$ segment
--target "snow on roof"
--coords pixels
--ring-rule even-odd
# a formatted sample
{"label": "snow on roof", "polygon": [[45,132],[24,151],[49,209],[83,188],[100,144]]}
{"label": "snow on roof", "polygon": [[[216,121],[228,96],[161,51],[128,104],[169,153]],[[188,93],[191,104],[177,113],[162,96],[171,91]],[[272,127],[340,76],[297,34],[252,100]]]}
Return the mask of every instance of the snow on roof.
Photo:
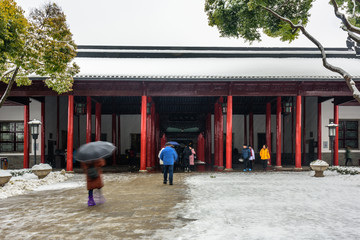
{"label": "snow on roof", "polygon": [[[276,77],[283,78],[342,78],[337,74],[332,72],[324,68],[321,58],[76,58],[75,61],[80,67],[80,72],[76,77],[80,78],[119,77],[139,78],[150,77],[159,78],[163,77],[170,78],[241,78],[247,77],[252,78],[272,78]],[[329,58],[328,60],[331,64],[341,67],[355,77],[360,76],[360,59],[352,58]]]}

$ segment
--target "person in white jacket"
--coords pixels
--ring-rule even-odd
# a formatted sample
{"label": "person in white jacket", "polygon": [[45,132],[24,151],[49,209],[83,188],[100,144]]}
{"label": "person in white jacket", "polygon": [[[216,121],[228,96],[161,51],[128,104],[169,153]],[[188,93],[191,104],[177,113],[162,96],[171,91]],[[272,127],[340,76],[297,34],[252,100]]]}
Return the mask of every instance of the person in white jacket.
{"label": "person in white jacket", "polygon": [[254,150],[251,146],[250,144],[248,147],[250,150],[249,164],[251,169],[253,169],[253,163],[255,159],[255,155]]}
{"label": "person in white jacket", "polygon": [[159,152],[158,156],[159,160],[159,162],[161,169],[162,174],[163,172],[163,161],[160,157],[161,152],[166,148],[164,146]]}

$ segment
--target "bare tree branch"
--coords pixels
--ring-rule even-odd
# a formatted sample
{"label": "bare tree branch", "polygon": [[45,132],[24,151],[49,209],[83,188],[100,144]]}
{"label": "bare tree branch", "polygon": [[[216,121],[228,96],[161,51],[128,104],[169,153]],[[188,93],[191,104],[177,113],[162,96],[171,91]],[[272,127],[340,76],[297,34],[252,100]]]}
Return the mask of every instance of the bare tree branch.
{"label": "bare tree branch", "polygon": [[10,69],[6,71],[1,75],[0,80],[4,78],[9,74],[15,71],[16,70],[16,66],[15,68]]}
{"label": "bare tree branch", "polygon": [[5,91],[0,100],[0,109],[9,95],[13,84],[15,82],[16,76],[18,72],[20,67],[18,65],[13,72],[13,74],[10,80],[9,81],[8,85]]}
{"label": "bare tree branch", "polygon": [[[331,0],[332,4],[334,8],[334,12],[336,16],[337,17],[341,20],[347,29],[358,34],[360,34],[360,28],[357,27],[351,24],[350,23],[347,19],[345,15],[343,13],[339,12],[338,6],[335,0]],[[359,3],[359,0],[358,1]]]}
{"label": "bare tree branch", "polygon": [[333,72],[335,72],[341,75],[345,80],[354,98],[359,102],[360,102],[360,92],[357,88],[352,76],[343,69],[339,67],[334,66],[329,63],[328,63],[326,55],[325,50],[321,43],[314,38],[311,34],[309,34],[301,23],[296,25],[289,19],[281,16],[277,13],[272,10],[273,9],[268,8],[265,6],[260,6],[270,13],[281,20],[286,22],[290,24],[292,28],[299,28],[304,35],[312,42],[317,46],[321,53],[322,57],[323,66]]}
{"label": "bare tree branch", "polygon": [[357,35],[352,32],[348,31],[348,35],[349,37],[360,45],[360,36]]}

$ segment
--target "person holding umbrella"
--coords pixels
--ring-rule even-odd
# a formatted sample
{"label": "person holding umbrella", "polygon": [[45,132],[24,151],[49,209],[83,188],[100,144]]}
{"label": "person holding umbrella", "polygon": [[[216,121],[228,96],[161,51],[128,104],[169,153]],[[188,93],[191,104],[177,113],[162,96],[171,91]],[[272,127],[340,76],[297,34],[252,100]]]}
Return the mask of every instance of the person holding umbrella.
{"label": "person holding umbrella", "polygon": [[105,166],[106,161],[102,158],[92,161],[82,162],[81,165],[84,170],[86,174],[87,185],[88,195],[88,206],[95,206],[96,204],[95,200],[94,199],[94,190],[98,189],[97,198],[97,204],[101,204],[105,202],[105,199],[101,192],[101,189],[104,185],[102,178],[102,172],[101,167]]}
{"label": "person holding umbrella", "polygon": [[[110,156],[116,148],[112,143],[100,141],[96,141],[98,142],[93,142],[82,145],[77,151],[75,157],[76,160],[80,161],[83,168],[86,174],[87,185],[88,195],[88,206],[95,206],[96,203],[100,204],[105,202],[105,199],[101,192],[101,189],[104,185],[102,178],[102,172],[101,167],[105,166],[105,157]],[[94,199],[94,190],[98,188],[98,195],[96,201]]]}
{"label": "person holding umbrella", "polygon": [[163,161],[164,170],[163,171],[163,183],[167,185],[167,181],[168,175],[169,173],[169,184],[172,185],[173,185],[173,176],[174,164],[178,159],[178,155],[174,148],[174,145],[179,143],[173,142],[169,142],[165,144],[165,148],[161,151],[160,155],[160,159],[164,160]]}

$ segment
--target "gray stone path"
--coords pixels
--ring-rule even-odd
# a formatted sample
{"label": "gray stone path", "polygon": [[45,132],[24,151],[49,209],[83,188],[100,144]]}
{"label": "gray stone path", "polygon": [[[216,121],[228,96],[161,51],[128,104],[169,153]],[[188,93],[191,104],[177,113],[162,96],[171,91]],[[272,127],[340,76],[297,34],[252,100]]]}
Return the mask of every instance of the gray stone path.
{"label": "gray stone path", "polygon": [[[162,174],[156,173],[152,174],[126,174],[130,179],[123,181],[105,181],[103,192],[107,200],[105,204],[87,208],[87,192],[85,187],[67,190],[59,190],[32,192],[28,194],[0,200],[0,239],[116,239],[151,239],[151,235],[158,229],[171,229],[173,220],[179,221],[176,216],[170,216],[169,212],[177,203],[185,200],[186,194],[186,186],[182,183],[186,174],[175,174],[173,186],[162,184]],[[81,175],[75,177],[85,177]]]}

